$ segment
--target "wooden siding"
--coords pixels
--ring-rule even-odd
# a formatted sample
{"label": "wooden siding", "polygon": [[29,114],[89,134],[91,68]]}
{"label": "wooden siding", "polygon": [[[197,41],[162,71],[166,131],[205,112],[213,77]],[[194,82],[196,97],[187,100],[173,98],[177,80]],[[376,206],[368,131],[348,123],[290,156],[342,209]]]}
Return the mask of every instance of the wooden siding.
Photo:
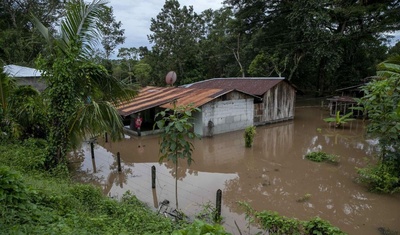
{"label": "wooden siding", "polygon": [[254,124],[258,125],[293,119],[294,117],[295,91],[295,90],[292,86],[285,82],[281,82],[269,90],[264,94],[262,103],[256,103],[254,108]]}

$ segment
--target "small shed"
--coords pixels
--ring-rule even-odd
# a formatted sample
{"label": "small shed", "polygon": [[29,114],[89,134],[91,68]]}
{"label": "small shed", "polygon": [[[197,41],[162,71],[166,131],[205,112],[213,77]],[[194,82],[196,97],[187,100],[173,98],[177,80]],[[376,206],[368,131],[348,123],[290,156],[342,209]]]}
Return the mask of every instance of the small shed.
{"label": "small shed", "polygon": [[254,107],[253,104],[255,96],[244,92],[232,89],[202,89],[178,87],[159,87],[147,86],[139,91],[138,96],[128,102],[117,107],[120,114],[126,119],[132,120],[140,112],[144,118],[144,128],[142,128],[142,134],[146,129],[151,132],[155,121],[155,115],[160,111],[167,108],[172,108],[173,101],[178,105],[183,105],[194,104],[192,105],[202,111],[194,114],[194,129],[196,133],[202,136],[210,136],[217,134],[243,129],[253,124]]}
{"label": "small shed", "polygon": [[283,78],[269,77],[251,77],[245,78],[239,77],[241,78],[215,78],[194,83],[186,85],[183,87],[205,89],[209,88],[230,89],[235,89],[239,91],[259,97],[254,99],[254,119],[253,121],[254,125],[260,125],[293,119],[295,114],[295,108],[294,110],[297,89],[288,81]]}
{"label": "small shed", "polygon": [[363,117],[364,115],[363,111],[359,109],[360,105],[358,103],[355,98],[360,98],[364,96],[364,91],[363,93],[362,87],[368,82],[377,76],[366,77],[366,78],[362,79],[360,84],[347,87],[335,90],[336,94],[341,94],[327,99],[329,102],[330,116],[336,116],[337,112],[340,112],[340,115],[344,115],[352,112],[354,117]]}
{"label": "small shed", "polygon": [[34,87],[40,91],[42,91],[46,88],[46,84],[41,79],[41,72],[35,69],[27,67],[15,65],[7,65],[2,68],[4,68],[4,72],[9,76],[15,78],[17,82],[17,84],[22,85],[30,85]]}

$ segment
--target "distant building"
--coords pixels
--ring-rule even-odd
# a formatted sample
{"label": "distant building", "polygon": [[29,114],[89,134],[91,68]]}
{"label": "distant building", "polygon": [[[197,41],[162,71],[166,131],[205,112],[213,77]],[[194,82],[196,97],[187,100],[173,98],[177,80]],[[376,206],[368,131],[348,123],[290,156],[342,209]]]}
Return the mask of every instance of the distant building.
{"label": "distant building", "polygon": [[27,67],[15,65],[7,65],[2,68],[4,68],[4,72],[10,77],[12,77],[16,79],[18,85],[30,85],[34,87],[40,91],[42,91],[46,88],[46,84],[45,83],[41,78],[41,72],[35,69]]}

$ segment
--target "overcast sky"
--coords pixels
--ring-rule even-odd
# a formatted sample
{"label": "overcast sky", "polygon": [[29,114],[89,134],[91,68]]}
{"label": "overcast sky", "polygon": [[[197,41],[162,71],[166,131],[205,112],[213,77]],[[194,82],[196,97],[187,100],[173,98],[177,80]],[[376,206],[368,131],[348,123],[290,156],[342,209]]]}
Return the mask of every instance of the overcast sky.
{"label": "overcast sky", "polygon": [[[117,21],[122,21],[122,28],[125,29],[125,37],[126,35],[125,43],[121,47],[135,47],[146,46],[150,47],[147,35],[151,34],[150,30],[151,18],[155,18],[161,11],[166,0],[110,0],[108,5],[113,7],[114,15]],[[205,10],[210,8],[215,10],[222,7],[222,0],[179,0],[180,6],[193,6],[195,12],[200,13]],[[115,53],[116,55],[118,50],[117,48]]]}
{"label": "overcast sky", "polygon": [[[125,29],[125,33],[126,39],[124,44],[119,46],[115,51],[114,56],[118,53],[118,48],[123,47],[128,47],[126,48],[134,47],[147,46],[151,49],[147,36],[151,33],[149,29],[150,28],[151,18],[156,18],[156,17],[163,7],[165,0],[109,0],[109,6],[112,6],[116,20],[122,22],[122,28]],[[200,13],[205,10],[210,8],[216,10],[222,7],[222,0],[179,0],[180,6],[193,6],[195,12]],[[393,46],[400,38],[399,32],[397,32],[396,37],[392,42]]]}

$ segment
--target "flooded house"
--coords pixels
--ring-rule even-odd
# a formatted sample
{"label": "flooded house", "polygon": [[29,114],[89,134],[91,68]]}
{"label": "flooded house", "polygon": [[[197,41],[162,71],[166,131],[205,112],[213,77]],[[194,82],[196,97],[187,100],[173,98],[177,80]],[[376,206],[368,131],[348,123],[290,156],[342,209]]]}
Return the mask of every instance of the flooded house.
{"label": "flooded house", "polygon": [[247,93],[255,96],[254,103],[254,110],[253,125],[260,125],[293,119],[295,114],[295,108],[294,110],[297,89],[288,81],[286,79],[279,77],[248,77],[244,78],[240,77],[241,78],[215,78],[194,83],[183,86],[188,88],[209,89],[233,89]]}
{"label": "flooded house", "polygon": [[374,78],[377,78],[374,76],[370,76],[372,77],[367,77],[361,80],[361,83],[351,86],[335,90],[336,95],[326,100],[330,101],[328,106],[330,111],[330,116],[336,116],[337,112],[340,112],[340,115],[344,115],[352,112],[354,117],[361,118],[365,115],[362,110],[357,109],[359,106],[358,102],[355,98],[360,98],[364,96],[364,92],[362,91],[362,87],[368,82]]}
{"label": "flooded house", "polygon": [[258,97],[236,89],[207,88],[205,89],[178,87],[160,87],[148,86],[141,89],[135,98],[117,107],[120,114],[124,119],[126,124],[129,124],[129,134],[136,134],[135,129],[132,123],[139,113],[143,118],[143,124],[142,133],[146,134],[150,134],[154,133],[153,128],[155,121],[155,117],[157,113],[168,108],[173,108],[173,102],[177,105],[187,105],[192,104],[194,108],[199,108],[200,112],[194,113],[194,131],[201,136],[210,136],[217,134],[244,129],[248,126],[253,125],[254,115],[254,99]]}
{"label": "flooded house", "polygon": [[46,84],[45,83],[41,78],[41,72],[33,68],[26,67],[17,65],[7,65],[3,67],[5,73],[10,77],[15,78],[18,85],[28,85],[32,86],[37,89],[37,90],[42,91],[46,88]]}

